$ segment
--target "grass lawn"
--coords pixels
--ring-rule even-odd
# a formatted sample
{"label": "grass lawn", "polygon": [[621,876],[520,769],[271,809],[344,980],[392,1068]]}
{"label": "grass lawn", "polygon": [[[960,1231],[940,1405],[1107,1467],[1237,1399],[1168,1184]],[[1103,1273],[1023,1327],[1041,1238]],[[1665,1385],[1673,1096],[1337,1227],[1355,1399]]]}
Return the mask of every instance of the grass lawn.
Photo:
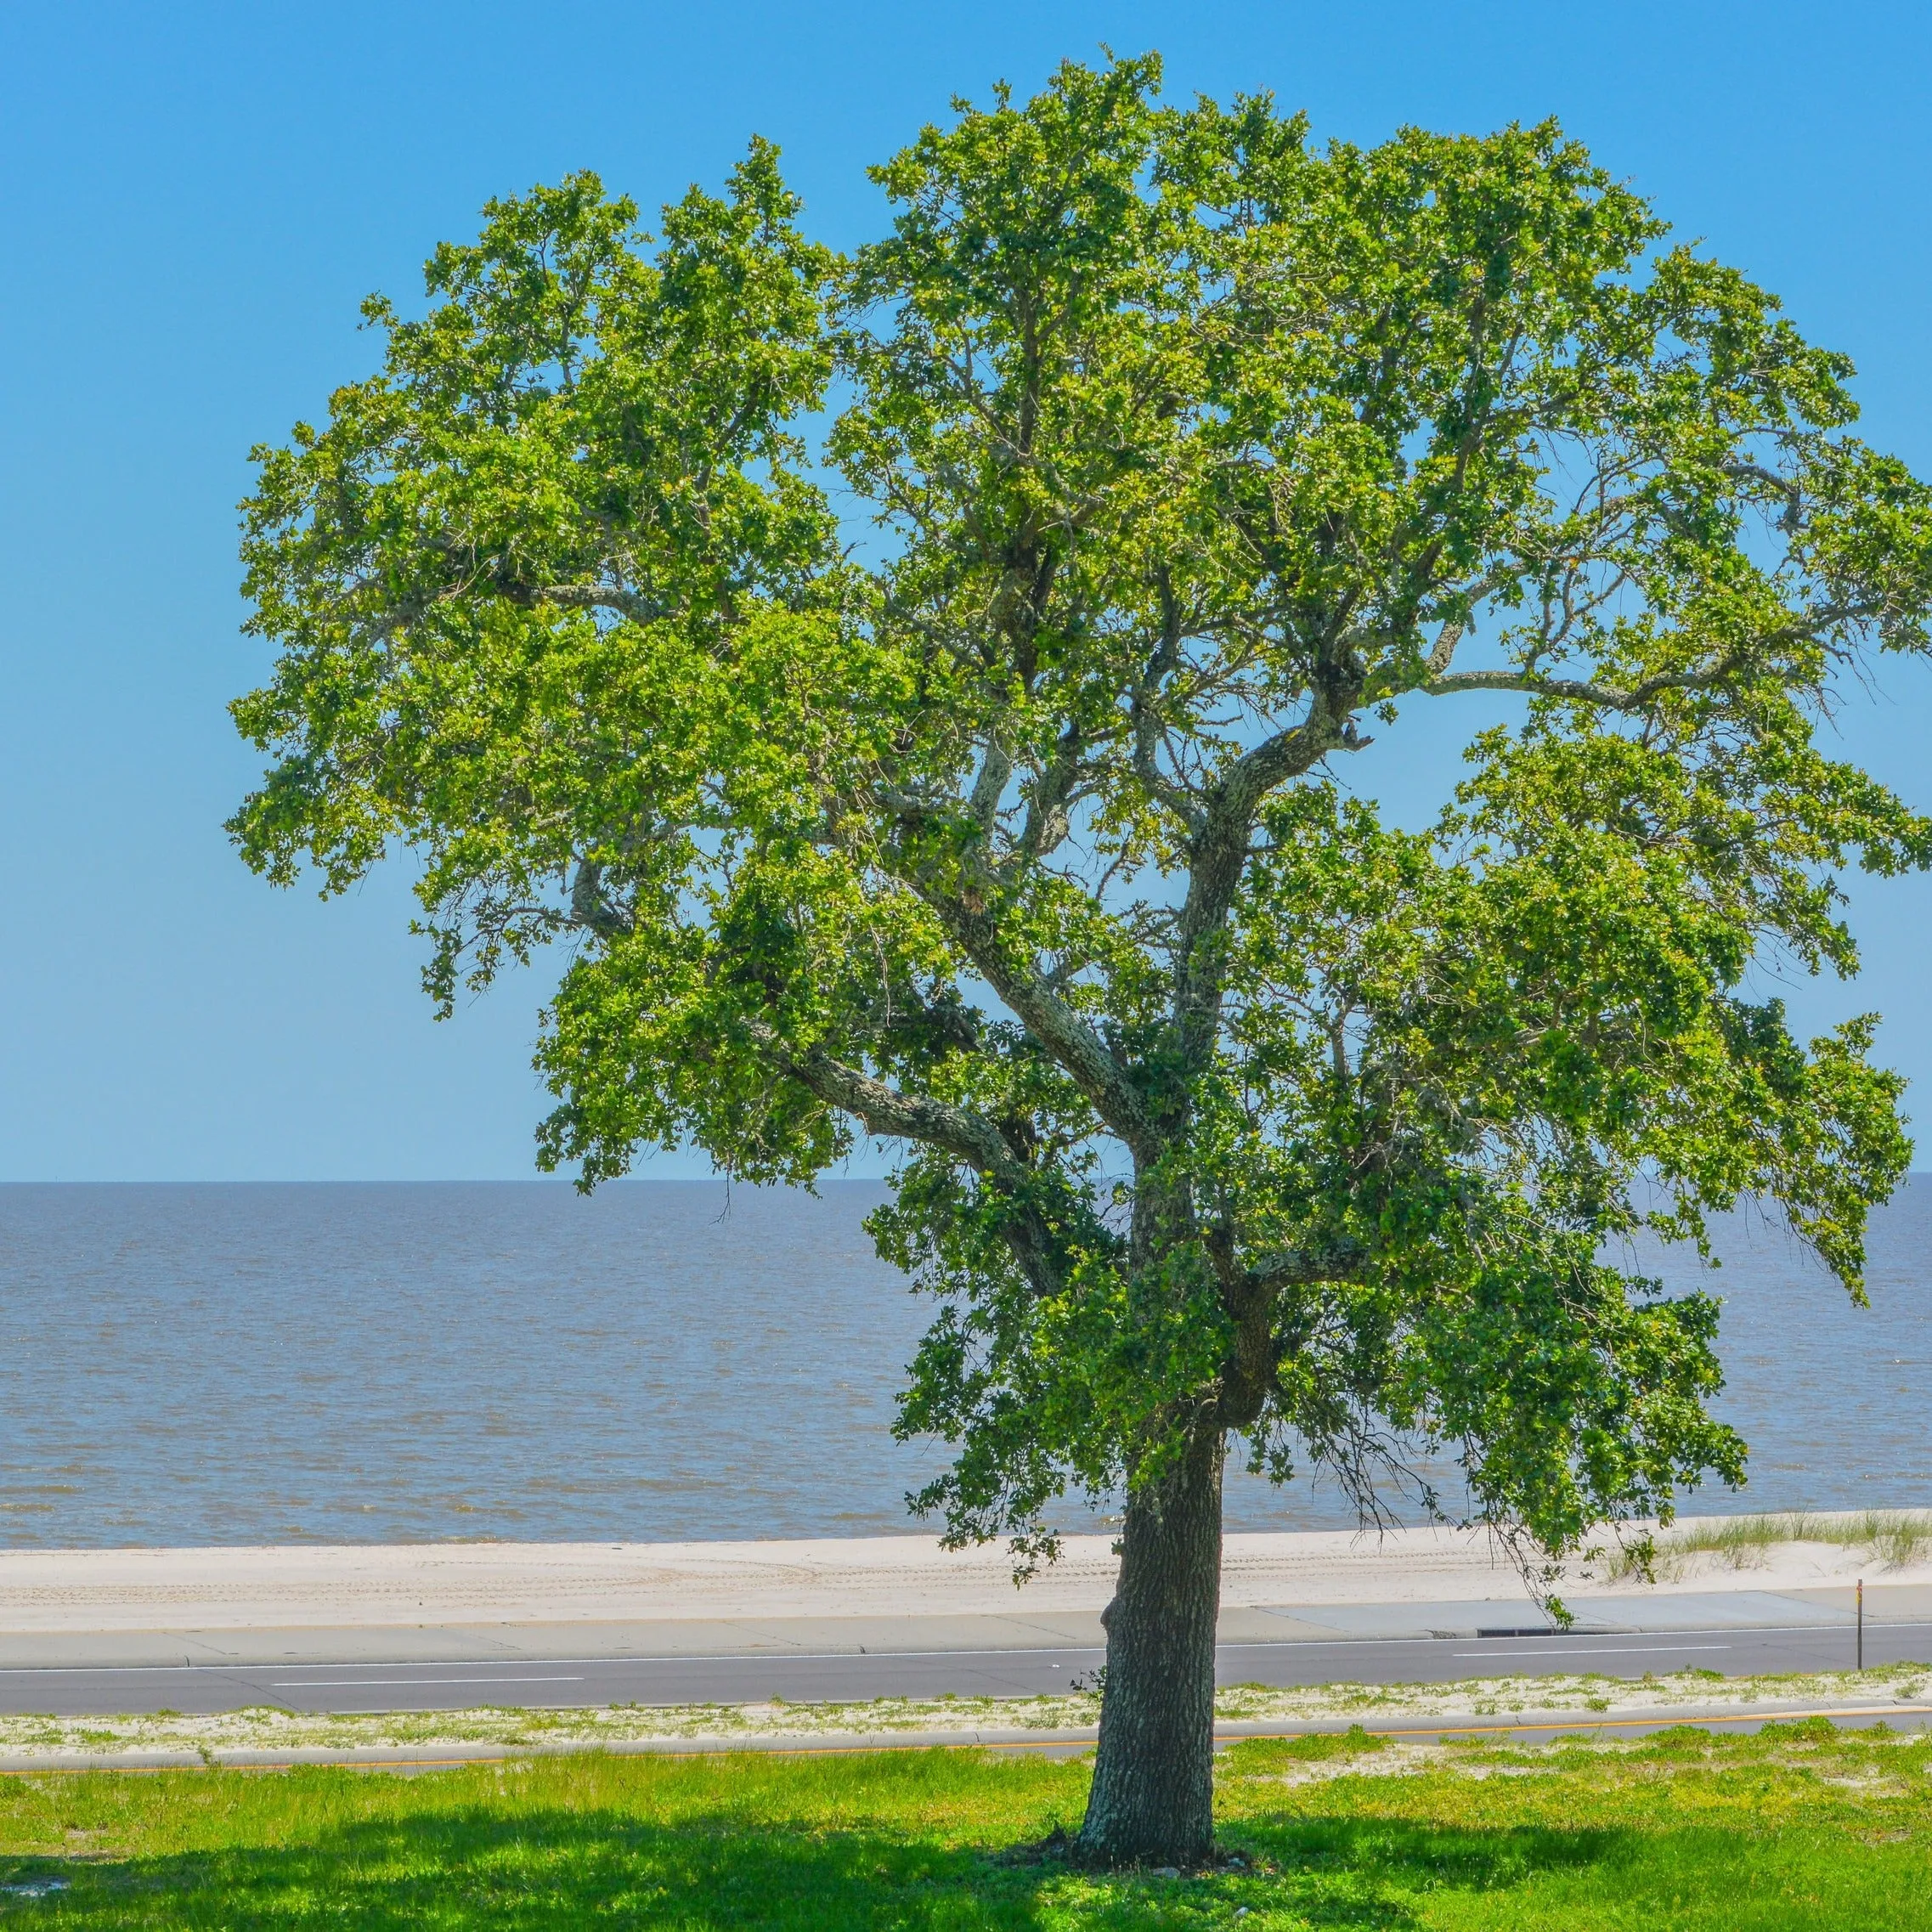
{"label": "grass lawn", "polygon": [[1250,1865],[1198,1878],[1089,1874],[999,1856],[1080,1817],[1086,1765],[939,1751],[837,1757],[616,1758],[591,1754],[406,1777],[344,1770],[35,1775],[0,1782],[0,1925],[195,1928],[768,1928],[962,1932],[969,1928],[1493,1928],[1932,1929],[1932,1741],[1872,1731],[1841,1735],[1815,1721],[1734,1740],[1685,1728],[1635,1743],[1573,1743],[1531,1750],[1325,1738],[1237,1744],[1221,1760],[1222,1841]]}

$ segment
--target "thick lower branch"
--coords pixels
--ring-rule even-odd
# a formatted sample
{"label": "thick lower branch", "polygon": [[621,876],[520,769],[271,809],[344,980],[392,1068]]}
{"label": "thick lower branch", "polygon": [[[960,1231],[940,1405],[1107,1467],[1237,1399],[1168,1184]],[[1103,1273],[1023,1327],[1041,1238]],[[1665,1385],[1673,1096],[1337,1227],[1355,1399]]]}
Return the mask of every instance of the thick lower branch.
{"label": "thick lower branch", "polygon": [[1313,1248],[1283,1250],[1270,1254],[1249,1266],[1242,1279],[1245,1285],[1254,1289],[1313,1285],[1319,1282],[1361,1280],[1368,1252],[1353,1241],[1342,1241]]}
{"label": "thick lower branch", "polygon": [[976,1169],[1012,1186],[1024,1182],[1027,1172],[993,1122],[972,1110],[923,1095],[909,1094],[816,1049],[796,1054],[787,1047],[775,1029],[758,1020],[748,1023],[749,1035],[780,1069],[828,1104],[855,1116],[870,1132],[882,1138],[910,1139],[942,1149]]}
{"label": "thick lower branch", "polygon": [[[1098,1033],[1036,968],[1014,959],[991,909],[1003,891],[1000,881],[971,859],[948,858],[947,870],[964,869],[966,877],[955,890],[947,890],[936,875],[941,867],[909,853],[898,868],[907,884],[928,905],[976,970],[1040,1043],[1053,1055],[1099,1116],[1103,1123],[1140,1159],[1152,1159],[1159,1144],[1147,1117],[1144,1103],[1122,1066]],[[892,805],[901,819],[917,822],[938,815],[935,808],[901,799]]]}
{"label": "thick lower branch", "polygon": [[1000,1189],[1009,1211],[1001,1230],[1009,1250],[1036,1293],[1052,1293],[1061,1283],[1055,1244],[1045,1219],[1026,1200],[1031,1175],[994,1122],[967,1108],[903,1092],[818,1050],[795,1054],[786,1047],[774,1028],[754,1020],[747,1030],[775,1065],[825,1103],[854,1116],[875,1137],[916,1141],[950,1154]]}
{"label": "thick lower branch", "polygon": [[666,616],[666,608],[655,601],[617,586],[556,585],[532,587],[527,593],[528,602],[544,603],[570,609],[610,611],[637,624],[649,624]]}
{"label": "thick lower branch", "polygon": [[1275,1319],[1283,1288],[1360,1278],[1366,1253],[1353,1242],[1339,1242],[1305,1250],[1280,1250],[1224,1280],[1221,1301],[1234,1325],[1234,1346],[1222,1371],[1217,1415],[1223,1427],[1248,1428],[1260,1417],[1274,1390],[1277,1369]]}

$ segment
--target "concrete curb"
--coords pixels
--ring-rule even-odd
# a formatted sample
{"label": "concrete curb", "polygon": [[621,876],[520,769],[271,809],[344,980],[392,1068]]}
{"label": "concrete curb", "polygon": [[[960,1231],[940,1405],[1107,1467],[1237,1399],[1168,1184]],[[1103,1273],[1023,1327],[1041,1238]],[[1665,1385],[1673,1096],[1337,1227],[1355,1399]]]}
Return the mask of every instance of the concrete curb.
{"label": "concrete curb", "polygon": [[[490,1743],[292,1748],[223,1748],[0,1755],[0,1775],[215,1769],[278,1770],[311,1766],[427,1769],[595,1754],[614,1756],[726,1754],[748,1752],[789,1755],[820,1755],[943,1748],[976,1748],[1075,1754],[1096,1743],[1097,1726],[1049,1730],[983,1727],[969,1730],[570,1741],[522,1745]],[[1494,1715],[1438,1714],[1425,1718],[1370,1724],[1353,1719],[1232,1720],[1216,1724],[1217,1743],[1344,1732],[1357,1724],[1376,1737],[1420,1739],[1492,1735],[1535,1738],[1564,1732],[1648,1731],[1686,1724],[1730,1730],[1821,1716],[1848,1728],[1903,1720],[1903,1728],[1932,1729],[1932,1703],[1812,1705],[1772,1702],[1745,1706],[1673,1707],[1610,1713],[1551,1709]]]}

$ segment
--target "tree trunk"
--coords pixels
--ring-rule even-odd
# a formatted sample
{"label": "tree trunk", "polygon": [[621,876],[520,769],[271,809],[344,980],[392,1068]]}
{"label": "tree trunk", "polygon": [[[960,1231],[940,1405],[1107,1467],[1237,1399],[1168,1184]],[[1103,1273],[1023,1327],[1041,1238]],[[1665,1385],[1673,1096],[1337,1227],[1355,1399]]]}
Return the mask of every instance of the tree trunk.
{"label": "tree trunk", "polygon": [[1164,1478],[1130,1498],[1126,1512],[1118,1590],[1106,1613],[1107,1659],[1096,1767],[1079,1843],[1082,1856],[1098,1864],[1199,1865],[1212,1849],[1212,1722],[1221,1555],[1223,1433],[1216,1429],[1201,1438]]}

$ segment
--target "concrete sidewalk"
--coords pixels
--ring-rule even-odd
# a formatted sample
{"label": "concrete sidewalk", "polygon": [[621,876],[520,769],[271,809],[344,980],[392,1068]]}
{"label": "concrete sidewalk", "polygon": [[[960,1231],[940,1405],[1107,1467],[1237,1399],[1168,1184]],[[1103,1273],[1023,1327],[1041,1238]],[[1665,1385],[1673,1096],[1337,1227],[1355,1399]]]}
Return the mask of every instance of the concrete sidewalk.
{"label": "concrete sidewalk", "polygon": [[[688,1658],[1104,1648],[1105,1635],[1098,1613],[1065,1612],[1029,1616],[905,1614],[843,1617],[653,1618],[636,1620],[0,1632],[0,1669],[157,1667],[185,1664],[220,1665]],[[1479,1638],[1542,1632],[1549,1627],[1528,1602],[1489,1600],[1234,1607],[1223,1612],[1217,1632],[1223,1644],[1330,1642],[1337,1639]],[[1569,1598],[1577,1634],[1669,1634],[1704,1630],[1850,1628],[1855,1618],[1853,1590],[1833,1586],[1816,1590],[1659,1592],[1644,1602],[1612,1596]],[[1867,1625],[1932,1622],[1932,1585],[1867,1585]]]}
{"label": "concrete sidewalk", "polygon": [[[99,1551],[0,1550],[0,1668],[732,1656],[873,1652],[992,1652],[1099,1646],[1117,1561],[1105,1537],[1069,1538],[1061,1560],[1017,1589],[1003,1550],[944,1552],[930,1538],[698,1545],[505,1545]],[[1513,1634],[1544,1627],[1513,1568],[1479,1536],[1448,1530],[1409,1530],[1377,1539],[1339,1533],[1229,1535],[1225,1548],[1221,1640],[1236,1644]],[[1856,1579],[1873,1561],[1838,1545],[1779,1545],[1747,1571],[1703,1557],[1687,1561],[1658,1585],[1606,1582],[1577,1566],[1563,1593],[1582,1630],[1623,1633],[1816,1627],[1851,1622]],[[1932,1563],[1867,1581],[1866,1616],[1872,1624],[1932,1620]]]}

